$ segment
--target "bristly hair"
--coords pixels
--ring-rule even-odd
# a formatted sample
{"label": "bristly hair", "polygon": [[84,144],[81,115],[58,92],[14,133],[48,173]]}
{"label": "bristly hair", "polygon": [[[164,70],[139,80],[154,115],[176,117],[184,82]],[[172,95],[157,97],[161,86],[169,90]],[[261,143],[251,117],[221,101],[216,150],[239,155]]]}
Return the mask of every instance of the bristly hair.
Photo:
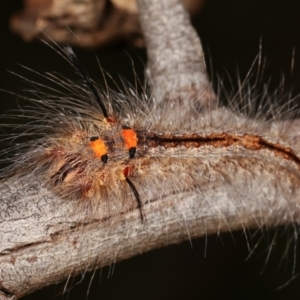
{"label": "bristly hair", "polygon": [[108,114],[105,105],[100,98],[99,94],[92,81],[81,65],[77,57],[74,52],[70,46],[66,46],[61,49],[66,53],[66,55],[70,62],[82,77],[83,78],[86,85],[91,92],[99,106],[99,107],[102,111],[104,117],[108,119]]}
{"label": "bristly hair", "polygon": [[[219,158],[225,160],[227,154],[232,153],[243,158],[250,151],[254,158],[257,151],[268,151],[278,157],[287,156],[289,163],[297,162],[298,153],[287,148],[294,137],[288,134],[290,128],[281,119],[292,119],[296,112],[281,106],[275,107],[273,97],[278,100],[278,91],[271,95],[266,91],[259,93],[248,85],[249,78],[240,82],[238,92],[234,93],[226,91],[219,80],[219,86],[228,104],[229,112],[224,109],[222,99],[219,99],[218,107],[205,112],[198,109],[198,102],[183,107],[169,100],[161,102],[145,92],[140,94],[128,84],[125,91],[111,91],[107,87],[103,88],[88,76],[71,48],[67,47],[54,49],[75,68],[81,80],[76,83],[67,78],[53,73],[41,74],[52,86],[43,85],[20,76],[33,86],[28,95],[21,97],[30,104],[8,117],[25,119],[27,123],[15,127],[19,132],[3,138],[15,143],[14,147],[1,151],[2,161],[12,163],[2,171],[1,176],[5,181],[9,176],[22,177],[32,174],[44,182],[49,189],[67,201],[73,201],[76,207],[75,211],[84,212],[91,216],[97,213],[104,219],[137,208],[142,220],[146,220],[147,216],[143,208],[154,199],[162,199],[167,192],[175,196],[179,191],[196,191],[198,195],[203,195],[208,185],[207,178],[226,186],[233,199],[240,199],[240,195],[228,179],[228,175],[216,166],[208,168]],[[128,144],[127,148],[122,130],[130,130]],[[293,99],[288,94],[286,103],[292,107]],[[130,144],[135,138],[136,133],[136,148]],[[214,153],[213,161],[207,157],[210,153]],[[28,138],[35,138],[22,143],[20,141]],[[14,127],[13,123],[2,126]],[[203,203],[211,204],[207,198]],[[95,150],[100,153],[98,158],[95,154]],[[261,99],[259,106],[256,99]],[[91,147],[91,142],[98,142]]]}

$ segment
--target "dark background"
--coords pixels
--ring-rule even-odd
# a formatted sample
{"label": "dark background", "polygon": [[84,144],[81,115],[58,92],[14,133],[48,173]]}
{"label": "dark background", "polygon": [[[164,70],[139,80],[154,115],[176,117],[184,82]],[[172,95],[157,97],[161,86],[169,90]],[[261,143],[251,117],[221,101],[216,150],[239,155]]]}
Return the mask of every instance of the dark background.
{"label": "dark background", "polygon": [[[297,262],[300,251],[295,246],[293,237],[294,229],[289,227],[248,233],[248,239],[243,232],[238,232],[219,235],[192,241],[192,245],[188,242],[179,245],[171,246],[139,256],[93,273],[72,279],[67,283],[60,283],[27,296],[26,299],[70,299],[155,299],[300,299],[300,268]],[[205,7],[194,21],[204,46],[211,75],[215,82],[217,74],[228,83],[228,75],[235,79],[238,72],[242,79],[247,73],[258,52],[260,37],[263,44],[263,56],[267,58],[266,78],[271,77],[270,91],[276,88],[284,74],[287,88],[295,95],[300,94],[300,55],[300,24],[298,0],[207,0]],[[23,83],[5,70],[10,70],[27,77],[31,75],[15,63],[21,63],[39,72],[56,71],[70,77],[74,76],[67,64],[63,63],[60,57],[47,47],[38,42],[26,44],[8,30],[8,17],[22,7],[22,1],[2,1],[0,12],[1,31],[0,62],[0,88],[22,94]],[[74,49],[85,67],[94,78],[102,77],[94,55],[97,55],[103,68],[115,78],[120,74],[131,82],[134,77],[130,56],[133,60],[139,76],[143,76],[142,68],[145,61],[145,51],[122,46],[97,51]],[[16,97],[1,92],[1,113],[17,105]],[[296,48],[295,65],[291,73],[292,49]],[[248,243],[250,248],[255,250],[249,252]],[[69,292],[63,292],[66,287]]]}

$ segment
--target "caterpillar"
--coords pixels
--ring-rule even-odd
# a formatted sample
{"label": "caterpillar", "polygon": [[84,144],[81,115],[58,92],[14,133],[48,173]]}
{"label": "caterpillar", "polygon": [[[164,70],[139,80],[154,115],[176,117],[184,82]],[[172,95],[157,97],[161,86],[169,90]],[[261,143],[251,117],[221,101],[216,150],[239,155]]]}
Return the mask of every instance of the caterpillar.
{"label": "caterpillar", "polygon": [[[230,95],[229,112],[219,103],[205,112],[198,101],[183,106],[173,102],[172,95],[165,102],[161,102],[153,95],[145,94],[141,96],[129,88],[126,93],[104,92],[78,65],[77,59],[69,47],[59,49],[60,54],[73,65],[81,78],[81,82],[74,82],[54,74],[45,76],[64,91],[57,91],[60,96],[38,90],[40,85],[35,85],[34,95],[28,99],[33,107],[24,110],[24,114],[32,114],[31,122],[25,125],[22,137],[32,133],[39,138],[25,144],[16,146],[17,155],[12,158],[13,164],[5,170],[5,177],[11,172],[13,179],[21,179],[25,188],[27,178],[37,178],[45,185],[47,198],[52,193],[62,198],[66,206],[71,202],[72,212],[77,218],[67,222],[72,223],[65,234],[58,230],[56,234],[38,237],[45,248],[51,241],[69,240],[75,251],[97,255],[98,248],[92,242],[98,239],[82,233],[76,236],[77,230],[88,227],[94,222],[99,243],[106,239],[113,243],[107,248],[103,247],[104,255],[114,257],[102,263],[95,260],[84,265],[85,271],[113,262],[121,257],[124,248],[129,244],[137,253],[141,253],[139,242],[132,242],[127,235],[133,227],[135,237],[144,236],[144,240],[156,234],[156,246],[168,244],[169,236],[176,235],[176,242],[212,232],[218,227],[218,232],[240,228],[246,229],[256,223],[259,227],[263,224],[282,224],[283,219],[293,223],[298,220],[292,203],[286,202],[286,198],[297,198],[298,159],[297,122],[284,122],[279,117],[285,117],[280,108],[276,111],[273,106],[270,116],[266,117],[265,109],[271,96],[267,94],[257,94],[241,84],[238,94]],[[49,263],[38,265],[39,257],[28,257],[23,258],[48,279],[55,258]],[[237,102],[248,103],[260,96],[262,103],[257,113],[251,105],[248,113],[239,110]],[[22,244],[17,240],[17,256],[10,259],[11,263],[20,261],[23,256]],[[72,274],[77,274],[81,264],[72,262],[70,269]],[[130,227],[126,222],[133,216],[139,216],[139,222]],[[159,210],[154,204],[164,202],[169,194],[171,200]],[[278,174],[284,177],[288,185],[280,185],[277,180]],[[9,295],[10,283],[4,283],[2,291]],[[3,255],[11,252],[13,248],[0,249]],[[83,211],[90,218],[82,220],[80,215]],[[120,232],[124,239],[114,237],[114,232]],[[169,226],[172,222],[178,224],[174,231]],[[275,184],[270,194],[266,188]],[[163,229],[156,227],[161,219]],[[102,231],[101,224],[110,224]],[[170,87],[177,86],[175,78]],[[274,194],[278,195],[279,206],[275,199]],[[190,97],[190,91],[186,91],[186,97]],[[25,269],[22,265],[16,272]],[[16,274],[15,283],[20,279]],[[255,201],[256,197],[265,201]],[[44,207],[40,207],[42,216]],[[43,228],[43,221],[38,224]],[[1,282],[5,276],[1,274]]]}
{"label": "caterpillar", "polygon": [[[155,188],[161,191],[167,187],[175,192],[185,184],[188,192],[189,188],[204,190],[205,186],[197,187],[197,183],[202,176],[219,172],[217,164],[207,172],[200,168],[184,169],[191,165],[212,164],[212,160],[207,158],[207,153],[214,149],[217,158],[224,156],[221,162],[225,164],[227,150],[242,157],[245,151],[250,151],[254,164],[257,151],[271,154],[278,158],[279,163],[299,164],[298,155],[288,145],[283,134],[286,129],[279,121],[273,128],[275,141],[270,140],[269,122],[277,119],[277,115],[283,116],[282,108],[278,107],[278,112],[272,107],[273,118],[268,122],[257,121],[261,112],[254,112],[255,119],[245,118],[246,113],[238,112],[240,107],[231,107],[235,114],[224,117],[222,107],[199,119],[199,111],[197,103],[186,109],[190,110],[186,117],[177,118],[179,111],[174,115],[168,113],[169,103],[161,104],[145,94],[141,97],[133,90],[128,89],[127,94],[108,91],[104,92],[85,72],[72,49],[68,47],[58,48],[59,53],[72,65],[81,80],[75,83],[55,74],[47,74],[45,78],[63,88],[62,92],[51,87],[57,95],[39,90],[39,83],[33,83],[36,87],[28,98],[30,108],[23,108],[23,117],[31,119],[30,123],[25,124],[24,136],[39,136],[33,140],[16,146],[16,155],[10,158],[13,163],[3,171],[6,179],[9,173],[14,177],[25,177],[31,174],[42,179],[46,187],[65,200],[74,204],[74,211],[86,214],[91,219],[100,212],[102,221],[121,212],[138,208],[141,222],[147,224],[147,215],[143,208],[147,203],[150,191]],[[268,130],[268,137],[264,137],[264,130]],[[172,110],[177,111],[174,104]],[[232,188],[231,193],[237,193]]]}
{"label": "caterpillar", "polygon": [[[44,92],[34,91],[38,98],[29,98],[30,102],[36,106],[29,110],[24,110],[26,117],[31,114],[33,119],[26,132],[36,134],[37,128],[42,134],[41,138],[23,144],[25,152],[19,150],[13,158],[14,163],[4,170],[6,177],[11,171],[16,177],[32,173],[42,178],[46,185],[58,195],[67,200],[76,200],[80,208],[87,206],[89,213],[97,210],[97,203],[102,202],[109,206],[110,198],[124,199],[135,199],[142,221],[144,217],[142,206],[147,200],[137,186],[141,186],[147,193],[161,181],[165,184],[170,184],[175,191],[178,184],[178,171],[182,172],[181,165],[197,164],[206,160],[205,152],[212,148],[216,149],[221,154],[228,150],[238,153],[243,149],[253,151],[254,157],[257,151],[266,151],[300,166],[300,160],[294,150],[279,141],[282,135],[275,126],[276,142],[271,141],[263,137],[263,132],[257,132],[257,123],[252,123],[241,115],[238,119],[239,125],[222,119],[222,109],[213,113],[217,115],[208,115],[209,120],[197,119],[198,110],[197,103],[187,109],[191,111],[186,117],[178,118],[179,112],[173,115],[168,112],[169,103],[164,103],[162,108],[160,103],[141,100],[131,91],[135,98],[120,99],[120,94],[106,96],[90,78],[81,65],[70,46],[60,48],[60,54],[71,64],[82,79],[81,85],[75,85],[65,79],[59,79],[54,75],[46,75],[51,82],[55,80],[72,94],[58,99],[50,99],[58,96],[48,94],[46,99]],[[190,189],[189,185],[194,186],[192,176],[187,170],[186,174],[181,173],[180,177],[186,176],[186,190]],[[226,131],[223,130],[223,121],[227,122]],[[46,120],[41,120],[47,115]],[[215,128],[220,128],[216,133]]]}

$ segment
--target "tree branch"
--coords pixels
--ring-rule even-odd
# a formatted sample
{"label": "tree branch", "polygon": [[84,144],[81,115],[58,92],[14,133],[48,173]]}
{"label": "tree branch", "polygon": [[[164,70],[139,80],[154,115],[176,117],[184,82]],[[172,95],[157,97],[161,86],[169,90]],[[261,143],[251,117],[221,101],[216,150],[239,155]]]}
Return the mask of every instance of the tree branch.
{"label": "tree branch", "polygon": [[[174,112],[182,110],[185,114],[180,121],[190,121],[195,131],[203,134],[228,132],[227,147],[219,147],[215,144],[197,148],[197,152],[185,148],[185,161],[176,162],[176,154],[167,158],[157,158],[150,167],[155,176],[156,186],[147,187],[146,182],[141,182],[139,191],[146,220],[141,222],[139,211],[132,199],[111,198],[109,203],[99,203],[93,214],[82,214],[82,210],[76,210],[78,203],[59,198],[37,178],[30,174],[24,177],[8,179],[1,182],[0,247],[0,300],[16,299],[43,287],[60,281],[83,270],[90,270],[113,263],[156,248],[209,234],[232,230],[292,223],[300,221],[299,201],[300,197],[299,150],[300,143],[297,122],[285,121],[272,123],[251,120],[222,108],[215,108],[215,98],[208,81],[201,47],[179,1],[170,0],[162,5],[158,14],[158,0],[140,1],[142,26],[147,40],[149,60],[148,66],[155,97],[175,106]],[[173,174],[165,178],[154,172],[157,164],[172,168]],[[254,148],[257,140],[247,141],[247,135],[264,137],[266,147]],[[172,28],[162,29],[159,35],[156,27],[165,28],[168,18],[173,27],[178,19],[176,35]],[[170,82],[178,81],[178,87],[172,90],[172,97],[166,96]],[[241,137],[240,141],[231,144],[230,138]],[[174,21],[168,14],[169,10],[174,12]],[[200,110],[193,106],[199,102],[202,106]],[[174,77],[174,73],[179,76],[178,80]],[[191,87],[196,87],[192,94]]]}
{"label": "tree branch", "polygon": [[[147,76],[151,85],[153,96],[160,100],[164,98],[184,101],[187,105],[195,101],[200,102],[203,107],[209,107],[213,105],[216,99],[207,75],[204,57],[202,47],[196,32],[192,27],[187,13],[181,4],[175,0],[166,2],[152,1],[151,5],[146,1],[138,1],[139,6],[141,26],[146,40],[148,60]],[[154,23],[149,20],[156,20]]]}

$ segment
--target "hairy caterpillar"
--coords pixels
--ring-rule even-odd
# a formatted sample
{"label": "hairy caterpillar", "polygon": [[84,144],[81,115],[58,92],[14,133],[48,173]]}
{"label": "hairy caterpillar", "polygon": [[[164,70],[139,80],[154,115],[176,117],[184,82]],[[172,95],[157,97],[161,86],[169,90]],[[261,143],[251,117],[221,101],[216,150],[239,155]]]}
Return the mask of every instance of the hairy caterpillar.
{"label": "hairy caterpillar", "polygon": [[[263,135],[261,123],[259,128],[257,121],[249,122],[249,119],[245,119],[241,113],[239,117],[232,115],[232,119],[224,119],[222,115],[223,110],[214,112],[215,115],[208,115],[206,119],[197,120],[192,118],[193,122],[189,123],[186,119],[174,119],[174,115],[168,115],[165,106],[162,110],[158,105],[153,108],[147,99],[134,98],[135,94],[131,93],[130,97],[126,99],[124,95],[117,94],[106,97],[102,93],[102,97],[114,102],[108,102],[108,106],[111,112],[120,112],[120,114],[127,112],[127,118],[122,117],[123,124],[128,125],[139,133],[138,137],[143,142],[147,141],[154,150],[159,146],[155,144],[159,142],[166,147],[167,155],[163,158],[170,164],[163,167],[165,171],[161,176],[168,176],[171,182],[175,182],[178,187],[183,176],[189,176],[189,170],[179,176],[176,170],[176,165],[172,159],[172,154],[175,159],[185,158],[191,152],[193,156],[187,158],[196,162],[205,160],[205,150],[198,161],[197,152],[201,147],[201,143],[206,147],[220,148],[220,156],[226,154],[226,149],[232,147],[232,151],[238,154],[244,148],[254,152],[259,148],[259,151],[274,152],[276,156],[280,158],[284,155],[286,160],[297,164],[297,159],[292,150],[287,147],[282,147],[273,143],[269,143],[261,136]],[[59,176],[63,176],[62,168],[70,167],[65,161],[66,157],[57,155],[57,143],[61,146],[63,150],[70,148],[71,152],[67,154],[80,155],[76,147],[79,147],[81,155],[87,155],[85,151],[89,151],[90,156],[89,161],[90,164],[97,164],[97,173],[103,166],[106,167],[106,162],[102,162],[101,157],[95,157],[89,144],[94,136],[102,136],[105,131],[102,127],[110,129],[108,122],[102,121],[103,114],[96,104],[93,105],[94,97],[90,90],[83,83],[74,85],[73,82],[65,81],[62,77],[58,82],[65,89],[70,90],[74,93],[59,99],[47,95],[48,99],[41,97],[36,100],[30,99],[31,105],[35,103],[37,106],[32,110],[34,118],[38,118],[38,125],[41,121],[39,114],[42,118],[47,112],[49,118],[43,121],[42,127],[37,127],[32,122],[28,128],[32,128],[35,135],[37,128],[41,131],[41,138],[34,142],[29,142],[30,152],[28,153],[28,145],[25,154],[19,151],[19,157],[12,159],[17,162],[16,167],[16,171],[19,176],[28,173],[36,172],[39,177],[46,175],[45,179],[50,178],[48,184],[53,189],[52,174],[59,174]],[[83,207],[88,206],[88,215],[92,216],[99,210],[103,220],[107,217],[108,213],[114,214],[113,209],[110,205],[112,199],[105,194],[103,200],[97,195],[98,199],[92,201],[87,197],[82,194],[82,188],[78,191],[78,181],[73,181],[71,185],[65,185],[64,177],[60,185],[54,182],[54,188],[67,200],[75,200],[75,206],[79,205],[81,213]],[[158,179],[162,171],[158,168],[162,166],[159,160],[159,155],[164,155],[165,151],[160,153],[155,152],[158,158],[152,159],[157,163],[154,168],[146,169],[150,174],[142,174],[133,181],[138,188],[137,191],[141,197],[141,201],[145,201],[147,196],[143,192],[143,188],[150,187],[153,183],[157,189],[161,183],[152,181],[151,177],[155,175]],[[117,187],[129,193],[130,197],[128,202],[124,202],[128,196],[123,198],[122,192],[119,192],[118,203],[117,209],[124,209],[124,205],[131,209],[136,205],[134,196],[124,180],[117,180],[118,185]],[[175,134],[182,139],[183,149],[179,149],[178,153],[173,151],[181,141],[174,139],[174,133],[165,130],[171,124],[179,128]],[[137,157],[133,157],[131,161],[129,149],[125,148],[123,140],[122,156],[132,164],[134,159],[138,160],[138,152],[142,150],[137,146]],[[279,123],[273,127],[274,132],[278,134],[279,139],[282,135],[281,131],[286,129]],[[148,131],[141,134],[142,130],[135,124],[143,124],[143,122],[148,122]],[[241,130],[246,130],[247,135],[237,133],[236,121],[237,119]],[[198,114],[197,105],[190,107],[191,111],[189,116]],[[145,116],[151,116],[150,120],[143,121],[141,116],[139,120],[139,112],[144,112]],[[155,137],[155,129],[160,127],[161,140]],[[211,134],[211,128],[220,128],[220,132]],[[112,152],[107,151],[108,159],[114,159]],[[199,124],[202,124],[201,131],[192,131],[193,128],[199,128]],[[117,134],[122,134],[122,128],[119,124]],[[50,80],[53,78],[58,79],[57,75],[48,75]],[[53,162],[41,163],[50,157]],[[153,114],[155,110],[163,113],[161,118],[157,113]],[[114,118],[121,119],[117,113],[113,113]],[[226,124],[227,132],[222,132],[224,124]],[[276,111],[273,109],[274,118],[277,117]],[[127,167],[122,165],[121,172]],[[68,47],[63,51],[71,51]],[[82,144],[82,136],[86,137]],[[97,184],[93,189],[97,188],[101,184]],[[82,99],[87,99],[87,102],[82,102]],[[119,110],[113,110],[116,105]],[[99,126],[103,130],[99,133]],[[88,100],[92,103],[89,107]],[[143,100],[148,105],[143,105]],[[172,147],[167,147],[169,142]],[[144,180],[144,186],[140,183]],[[104,192],[100,190],[98,195]],[[129,103],[124,100],[130,99]],[[74,97],[80,95],[79,99]],[[57,128],[56,124],[62,126]],[[257,135],[258,131],[258,127],[260,136]],[[142,179],[143,175],[147,180]],[[81,115],[76,114],[81,111]],[[256,118],[260,115],[256,113]],[[193,143],[189,147],[188,143]],[[198,174],[194,172],[194,177]],[[42,106],[39,111],[40,104]],[[203,136],[199,136],[200,132]],[[282,112],[279,111],[282,117]],[[137,104],[132,106],[133,103]]]}
{"label": "hairy caterpillar", "polygon": [[[233,115],[232,118],[228,120],[229,119],[226,119],[228,122],[225,122],[224,118],[218,118],[223,122],[221,122],[219,127],[225,123],[230,127],[229,125],[231,124],[230,122],[234,122],[235,121]],[[281,129],[281,135],[284,131],[284,125],[283,123],[281,124],[277,124],[279,129],[279,134],[280,132]],[[133,207],[132,206],[134,203],[134,196],[133,198],[131,193],[131,200],[127,203],[129,207]],[[251,128],[251,124],[249,124],[250,129],[250,133],[252,129],[254,131],[258,123],[255,123],[253,120],[253,128]],[[192,111],[200,113],[199,112],[197,105],[194,106],[196,107],[192,107]],[[238,197],[237,193],[236,195],[234,189],[230,190],[231,195],[234,196]],[[175,176],[173,177],[177,179],[176,184],[177,182],[179,187],[181,183],[182,182],[179,182],[180,177],[179,179],[178,175],[176,178]],[[162,127],[166,127],[167,121],[165,121],[169,119],[164,119],[165,125],[163,124],[161,124]],[[186,124],[188,123],[184,123],[183,120],[176,120],[180,123],[178,124]],[[266,123],[260,123],[260,130],[263,130],[262,125]],[[218,182],[223,184],[224,185],[227,183],[224,181],[218,181]],[[185,129],[189,129],[190,124],[187,124]],[[156,125],[154,126],[158,126],[159,122],[152,122]],[[203,182],[202,189],[206,188],[205,187],[205,182]],[[208,203],[212,205],[213,205],[213,201],[211,202],[206,202]],[[242,125],[246,125],[243,123],[242,122],[241,127],[245,127]],[[195,133],[195,129],[194,131],[190,130],[192,132],[190,133]],[[143,197],[144,200],[148,198],[147,197]],[[242,115],[240,120],[244,119],[243,118]],[[157,108],[157,112],[161,111],[158,109]],[[182,131],[185,132],[189,130],[187,130]],[[130,193],[130,191],[128,188],[128,192]],[[163,111],[165,110],[163,109],[161,110]],[[276,132],[276,128],[274,128],[275,130]],[[197,125],[196,123],[193,124]],[[175,121],[173,120],[172,120],[173,122]],[[286,143],[289,144],[289,142]],[[222,218],[220,217],[219,217],[220,219]],[[221,116],[223,115],[222,113]],[[208,120],[207,122],[209,123]],[[218,124],[213,124],[216,125]],[[159,117],[158,119],[160,119]],[[163,131],[165,131],[164,129]],[[251,152],[250,150],[249,152]],[[155,192],[154,190],[153,192]],[[143,196],[145,196],[144,194]],[[157,119],[157,116],[156,117]],[[162,119],[163,121],[163,118]]]}
{"label": "hairy caterpillar", "polygon": [[[273,126],[274,142],[269,136],[265,139],[264,130],[242,116],[232,116],[232,120],[222,118],[222,108],[198,119],[197,103],[185,108],[189,113],[181,111],[171,101],[161,104],[155,98],[145,102],[131,91],[135,98],[117,94],[106,95],[101,92],[87,75],[70,47],[63,47],[61,53],[77,71],[83,80],[83,85],[78,85],[51,74],[47,75],[48,81],[55,81],[66,90],[67,96],[46,95],[34,89],[32,93],[38,95],[37,99],[29,98],[34,106],[29,110],[24,110],[25,117],[33,118],[29,126],[25,125],[27,135],[41,133],[41,138],[22,145],[25,149],[24,155],[18,146],[17,156],[12,158],[15,163],[3,171],[7,177],[10,171],[16,176],[23,176],[32,173],[43,180],[49,188],[64,199],[77,200],[92,212],[98,210],[98,203],[105,203],[109,208],[111,199],[115,198],[121,203],[128,205],[128,198],[135,198],[143,221],[142,204],[147,201],[146,195],[160,184],[162,189],[167,188],[175,192],[182,180],[187,191],[196,188],[199,174],[184,169],[192,164],[206,163],[206,153],[214,149],[226,158],[227,150],[242,156],[244,151],[252,151],[251,155],[255,157],[257,151],[263,151],[280,158],[289,163],[300,165],[300,160],[296,152],[288,146],[280,124]],[[146,191],[142,193],[136,186],[143,187]],[[277,117],[273,108],[272,114]],[[172,113],[168,112],[172,106]]]}

